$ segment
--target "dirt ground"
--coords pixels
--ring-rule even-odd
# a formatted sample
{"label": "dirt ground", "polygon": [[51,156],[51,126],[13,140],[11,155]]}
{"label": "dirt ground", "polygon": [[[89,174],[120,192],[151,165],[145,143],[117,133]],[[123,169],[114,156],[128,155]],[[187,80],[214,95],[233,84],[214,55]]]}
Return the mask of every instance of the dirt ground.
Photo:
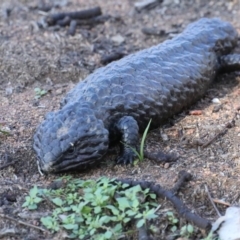
{"label": "dirt ground", "polygon": [[[10,135],[0,134],[0,212],[26,222],[38,225],[37,220],[20,218],[19,214],[23,212],[21,206],[28,191],[33,185],[46,186],[57,176],[41,176],[38,172],[36,161],[36,156],[32,148],[32,137],[35,130],[47,112],[57,110],[61,99],[75,84],[97,68],[101,66],[101,58],[116,50],[128,54],[162,42],[180,32],[190,23],[202,17],[219,17],[232,23],[240,34],[240,0],[166,0],[151,9],[144,10],[139,12],[134,9],[135,0],[107,0],[103,1],[97,0],[60,0],[44,1],[48,3],[59,3],[61,7],[53,7],[50,12],[70,11],[97,6],[101,7],[103,14],[110,14],[111,18],[99,25],[78,27],[75,36],[66,36],[67,28],[59,28],[55,26],[43,28],[38,24],[49,12],[45,12],[36,8],[41,1],[33,0],[1,0],[0,7],[0,106],[1,111],[0,120],[1,130],[9,131]],[[136,166],[115,166],[113,162],[114,156],[107,156],[99,167],[75,174],[75,176],[84,179],[102,176],[117,177],[129,177],[135,179],[143,179],[156,182],[167,188],[173,186],[179,171],[185,169],[193,175],[193,180],[187,184],[180,196],[189,208],[200,215],[211,220],[215,220],[217,215],[209,200],[205,186],[207,185],[212,198],[231,204],[240,204],[239,176],[240,172],[240,114],[238,110],[240,106],[240,78],[238,73],[220,76],[204,98],[189,110],[201,110],[201,115],[194,115],[189,111],[184,112],[170,121],[168,125],[150,132],[147,139],[146,148],[154,150],[161,149],[167,152],[177,152],[180,157],[176,163],[157,164],[147,159],[143,162]],[[40,232],[17,223],[0,218],[0,236],[5,239],[44,239]],[[158,35],[147,35],[142,32],[143,27],[154,28],[163,33]],[[47,94],[36,100],[35,87],[46,90]],[[224,214],[226,205],[217,204],[219,211]],[[15,229],[10,236],[4,234],[3,229]],[[227,124],[234,120],[234,124],[221,134]],[[165,202],[163,206],[172,207]],[[240,47],[235,51],[240,52]],[[49,236],[50,240],[55,236]],[[162,235],[161,239],[167,239]],[[217,138],[213,139],[218,134]]]}

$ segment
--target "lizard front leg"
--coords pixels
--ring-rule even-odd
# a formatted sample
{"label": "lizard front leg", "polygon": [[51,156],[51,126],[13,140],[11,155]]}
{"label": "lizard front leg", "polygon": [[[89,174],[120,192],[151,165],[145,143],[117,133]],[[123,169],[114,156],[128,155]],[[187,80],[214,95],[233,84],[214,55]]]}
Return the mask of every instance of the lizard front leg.
{"label": "lizard front leg", "polygon": [[116,130],[120,133],[121,138],[120,153],[116,160],[118,164],[128,164],[133,162],[136,156],[132,148],[137,150],[138,148],[138,143],[139,137],[138,135],[139,129],[137,121],[132,117],[130,116],[125,116],[120,119],[119,120],[115,125]]}

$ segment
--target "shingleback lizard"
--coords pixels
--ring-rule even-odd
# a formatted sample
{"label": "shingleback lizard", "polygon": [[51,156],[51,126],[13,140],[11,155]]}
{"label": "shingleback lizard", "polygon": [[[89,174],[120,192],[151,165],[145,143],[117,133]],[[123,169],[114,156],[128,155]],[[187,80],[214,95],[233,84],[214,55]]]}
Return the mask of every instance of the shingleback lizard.
{"label": "shingleback lizard", "polygon": [[60,111],[49,113],[37,129],[34,138],[34,149],[37,153],[39,169],[43,172],[60,172],[70,170],[80,170],[100,160],[108,150],[109,144],[115,141],[120,141],[125,144],[120,144],[120,153],[117,159],[117,163],[131,163],[134,158],[134,154],[130,147],[138,148],[138,133],[144,130],[151,118],[152,120],[151,127],[155,128],[166,122],[169,118],[190,106],[203,96],[219,71],[240,70],[240,57],[236,54],[230,54],[236,45],[238,36],[232,25],[219,19],[211,19],[203,18],[191,24],[179,35],[163,43],[127,56],[118,61],[113,62],[104,67],[98,69],[84,80],[78,83],[74,89],[68,93],[62,102]]}

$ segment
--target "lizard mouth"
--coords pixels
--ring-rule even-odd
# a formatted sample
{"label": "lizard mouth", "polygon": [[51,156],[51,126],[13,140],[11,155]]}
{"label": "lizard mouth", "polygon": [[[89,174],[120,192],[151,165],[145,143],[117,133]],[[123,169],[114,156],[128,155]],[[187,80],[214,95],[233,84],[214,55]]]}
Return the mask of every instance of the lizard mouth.
{"label": "lizard mouth", "polygon": [[63,156],[56,161],[54,162],[44,162],[38,159],[37,163],[38,167],[38,172],[39,170],[40,175],[45,175],[49,173],[59,173],[77,170],[83,170],[87,168],[88,166],[93,164],[103,156],[96,154],[91,155],[93,156],[85,155],[76,156],[70,160],[69,157],[65,158]]}

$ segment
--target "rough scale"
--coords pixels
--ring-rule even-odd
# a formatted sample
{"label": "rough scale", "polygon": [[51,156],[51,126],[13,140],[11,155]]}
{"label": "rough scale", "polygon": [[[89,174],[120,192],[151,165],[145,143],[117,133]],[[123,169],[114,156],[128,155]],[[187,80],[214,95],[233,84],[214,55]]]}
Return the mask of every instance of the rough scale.
{"label": "rough scale", "polygon": [[109,144],[115,141],[121,141],[126,144],[120,144],[120,153],[117,159],[119,163],[131,163],[135,157],[129,146],[138,148],[138,132],[144,130],[151,118],[152,120],[151,128],[158,127],[174,115],[193,104],[203,96],[219,71],[235,70],[240,69],[240,56],[235,54],[229,55],[237,43],[237,33],[232,25],[219,19],[210,19],[204,18],[191,24],[180,34],[174,38],[163,43],[130,55],[118,61],[111,63],[105,67],[100,68],[76,85],[74,89],[70,91],[62,102],[61,109],[56,112],[48,114],[42,124],[38,127],[34,136],[34,148],[38,157],[38,164],[41,171],[46,172],[59,172],[69,170],[80,170],[100,160],[108,150]]}

